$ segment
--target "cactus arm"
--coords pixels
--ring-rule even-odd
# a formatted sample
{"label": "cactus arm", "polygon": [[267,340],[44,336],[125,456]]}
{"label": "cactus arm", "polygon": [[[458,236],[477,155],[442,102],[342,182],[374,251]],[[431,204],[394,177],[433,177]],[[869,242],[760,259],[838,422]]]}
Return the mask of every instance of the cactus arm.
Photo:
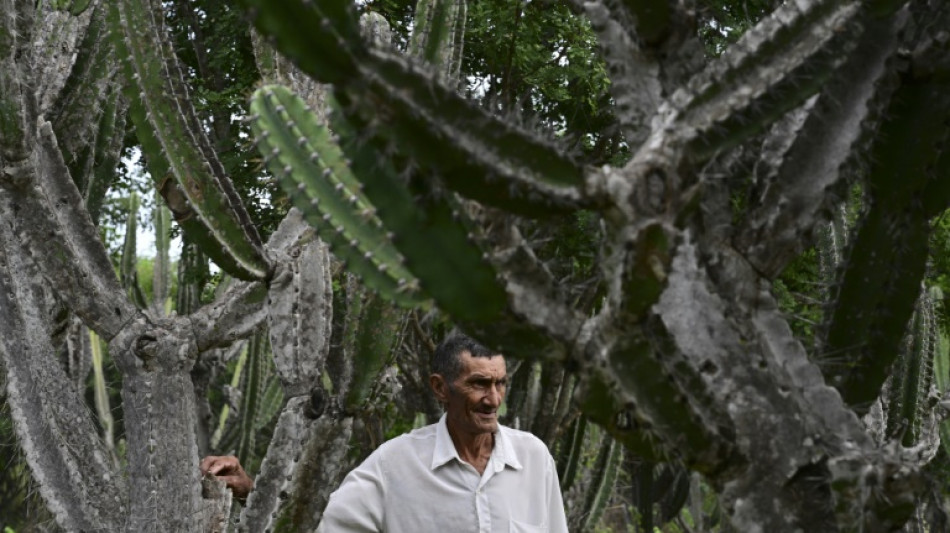
{"label": "cactus arm", "polygon": [[343,477],[352,468],[354,457],[348,455],[353,426],[353,418],[337,420],[327,417],[315,421],[311,438],[305,445],[293,479],[294,489],[290,499],[282,510],[275,526],[275,531],[315,531],[320,522],[331,492],[338,487]]}
{"label": "cactus arm", "polygon": [[[668,139],[670,130],[681,139],[686,149],[686,157],[693,162],[700,162],[743,141],[786,112],[796,107],[820,88],[822,84],[852,50],[862,26],[858,21],[861,10],[858,2],[836,2],[823,0],[784,3],[772,14],[743,35],[740,41],[689,81],[686,88],[678,91],[670,97],[671,111],[666,119],[658,122],[653,135],[659,139]],[[649,146],[662,141],[650,140]]]}
{"label": "cactus arm", "polygon": [[341,401],[353,378],[353,371],[354,349],[367,291],[360,285],[355,277],[345,273],[340,273],[338,289],[334,291],[334,313],[331,328],[331,341],[326,363],[327,374],[328,378],[326,388]]}
{"label": "cactus arm", "polygon": [[[226,346],[239,339],[249,336],[267,316],[267,286],[259,282],[235,282],[230,285],[225,292],[210,303],[189,315],[195,331],[199,350],[204,351],[214,347]],[[312,238],[312,230],[306,223],[298,210],[292,209],[271,236],[266,246],[269,253],[279,257],[287,257],[291,250]],[[191,254],[183,254],[183,261],[187,261]]]}
{"label": "cactus arm", "polygon": [[915,446],[922,436],[922,421],[926,416],[927,408],[924,404],[933,383],[933,366],[936,354],[936,328],[933,305],[928,292],[925,288],[919,296],[907,333],[907,341],[895,366],[900,366],[900,371],[893,373],[891,386],[898,392],[899,402],[888,407],[888,437],[896,437],[898,431],[902,431],[902,444],[909,448]]}
{"label": "cactus arm", "polygon": [[583,416],[579,416],[572,425],[570,433],[565,436],[564,447],[560,456],[562,460],[558,470],[558,475],[562,492],[567,492],[572,486],[577,476],[578,468],[581,460],[587,425],[587,419]]}
{"label": "cactus arm", "polygon": [[[289,400],[280,416],[259,474],[255,480],[255,488],[249,496],[247,503],[237,523],[237,532],[254,532],[267,530],[273,524],[284,501],[281,497],[293,483],[304,447],[308,441],[329,440],[339,444],[329,450],[338,453],[347,448],[342,444],[349,440],[348,429],[344,426],[343,431],[332,430],[313,421],[308,415],[310,408],[310,397],[300,396]],[[346,438],[337,440],[344,433]]]}
{"label": "cactus arm", "polygon": [[226,346],[239,339],[244,338],[251,334],[266,317],[266,307],[267,289],[265,285],[258,283],[238,282],[233,284],[215,301],[202,307],[189,317],[197,339],[198,348],[202,352],[215,347]]}
{"label": "cactus arm", "polygon": [[258,117],[253,124],[259,140],[259,146],[291,198],[337,255],[371,287],[403,305],[420,302],[416,279],[401,263],[401,259],[375,214],[373,206],[363,196],[338,147],[330,141],[328,130],[320,125],[315,115],[307,111],[302,101],[283,88],[268,86],[258,91],[252,101],[252,112]]}
{"label": "cactus arm", "polygon": [[[76,52],[76,58],[63,87],[47,115],[60,142],[64,157],[79,188],[85,192],[89,186],[89,175],[96,170],[93,160],[96,150],[103,146],[112,146],[113,131],[110,125],[116,122],[115,107],[124,109],[123,105],[116,106],[115,98],[118,91],[116,71],[110,64],[115,59],[106,21],[107,7],[100,2],[94,8],[84,36]],[[97,213],[91,213],[93,220],[97,220]]]}
{"label": "cactus arm", "polygon": [[461,53],[467,8],[465,0],[426,0],[417,3],[414,18],[414,29],[411,36],[408,51],[410,56],[422,58],[435,71],[442,73],[441,78],[449,85],[458,79]]}
{"label": "cactus arm", "polygon": [[[621,21],[605,2],[586,2],[584,8],[593,29],[598,36],[600,47],[611,76],[610,92],[616,103],[618,118],[626,140],[632,146],[638,146],[647,138],[651,118],[655,113],[661,102],[662,89],[659,78],[659,66],[641,51],[635,39],[624,28]],[[651,3],[666,3],[666,0]]]}
{"label": "cactus arm", "polygon": [[[446,187],[478,202],[526,216],[549,216],[589,204],[582,192],[583,170],[566,152],[534,133],[497,118],[460,96],[412,65],[411,60],[373,49],[364,68],[369,91],[338,89],[335,93],[348,120],[355,123],[363,122],[370,133],[377,129],[414,162],[436,175]],[[383,101],[391,115],[384,128],[379,128],[378,117],[360,105],[367,98]]]}
{"label": "cactus arm", "polygon": [[[683,249],[674,260],[669,286],[655,309],[679,352],[704,370],[699,373],[716,404],[743,405],[758,412],[785,413],[774,418],[749,418],[730,416],[733,442],[741,443],[739,453],[754,458],[754,466],[743,475],[732,479],[735,488],[722,493],[727,502],[737,493],[744,498],[764,499],[734,513],[732,520],[738,529],[769,523],[781,529],[781,513],[756,510],[775,505],[793,507],[801,504],[797,498],[776,487],[808,482],[795,472],[807,471],[816,454],[831,453],[841,468],[832,475],[841,477],[843,486],[851,485],[846,479],[853,474],[848,457],[855,448],[873,453],[874,446],[857,416],[825,382],[820,370],[809,360],[801,344],[795,339],[775,303],[762,291],[753,287],[727,286],[717,288],[729,296],[728,304],[715,295],[709,280],[699,271],[695,253]],[[751,312],[756,359],[748,360],[748,348],[723,313],[729,305],[742,306],[733,313]],[[722,259],[731,265],[733,279],[754,279],[755,273],[745,262]],[[832,518],[816,516],[797,517],[800,527],[817,526]],[[889,506],[887,499],[865,494],[861,501],[877,509]],[[822,443],[821,452],[805,437],[818,434],[835,437]],[[890,471],[889,459],[871,461],[875,470]],[[801,394],[782,396],[780,390],[799,390]],[[711,381],[711,373],[719,376]]]}
{"label": "cactus arm", "polygon": [[[128,58],[125,69],[128,76],[140,92],[147,122],[142,122],[143,113],[132,113],[138,132],[151,128],[161,147],[161,152],[198,219],[232,261],[218,265],[225,269],[237,266],[231,274],[238,278],[251,280],[266,278],[268,267],[257,232],[218,160],[188,98],[180,67],[161,24],[155,20],[161,17],[148,0],[129,0],[113,5],[116,34],[116,46],[121,55]],[[156,180],[165,177],[157,174]],[[143,34],[150,38],[142,39]]]}
{"label": "cactus arm", "polygon": [[257,431],[255,420],[258,414],[258,410],[263,399],[267,369],[266,335],[260,332],[251,337],[247,346],[247,359],[243,376],[243,383],[240,406],[237,421],[237,440],[234,453],[242,464],[250,466],[250,460],[254,450]]}
{"label": "cactus arm", "polygon": [[[297,1],[275,3],[259,0],[244,0],[243,4],[249,9],[255,26],[265,35],[282,36],[277,44],[282,53],[295,61],[302,70],[321,82],[330,83],[339,83],[356,74],[355,57],[364,53],[356,15],[346,2],[337,1],[316,3]],[[313,50],[336,50],[335,54],[314,54]]]}
{"label": "cactus arm", "polygon": [[[882,113],[896,85],[895,71],[898,51],[898,34],[908,17],[902,16],[887,20],[870,21],[858,45],[861,54],[853,54],[825,86],[787,151],[776,158],[783,162],[773,176],[768,176],[762,185],[763,195],[754,202],[757,207],[747,215],[736,241],[740,249],[749,250],[747,256],[759,270],[769,277],[775,277],[800,250],[801,235],[807,232],[822,213],[830,211],[829,202],[846,194],[845,188],[862,163],[860,154],[866,151]],[[775,205],[782,206],[779,216],[775,216]]]}
{"label": "cactus arm", "polygon": [[[495,271],[484,259],[482,249],[470,241],[468,229],[462,221],[466,219],[464,212],[449,199],[440,198],[438,192],[428,191],[410,179],[408,186],[398,177],[398,173],[383,157],[378,147],[355,141],[346,143],[343,148],[351,159],[353,171],[359,178],[366,194],[386,228],[393,232],[394,243],[405,259],[406,267],[418,277],[422,287],[442,309],[461,320],[481,322],[492,320],[506,305],[505,287],[497,278]],[[348,136],[356,132],[347,125],[335,119],[334,124],[340,135]],[[432,249],[440,250],[443,260],[432,261]]]}
{"label": "cactus arm", "polygon": [[159,316],[166,314],[165,310],[166,302],[169,298],[170,266],[169,250],[171,237],[170,212],[159,200],[160,195],[156,192],[155,197],[154,218],[155,242],[156,252],[153,273],[153,308]]}
{"label": "cactus arm", "polygon": [[132,287],[138,284],[136,271],[137,259],[137,222],[139,202],[137,193],[132,192],[128,199],[128,213],[119,264],[119,273],[120,281],[132,300],[141,310],[144,304],[135,297],[139,287]]}
{"label": "cactus arm", "polygon": [[99,128],[96,135],[96,142],[92,153],[91,168],[87,176],[83,193],[86,208],[93,223],[98,225],[103,203],[109,188],[118,174],[116,170],[125,136],[126,115],[127,103],[121,96],[118,90],[113,90],[111,97],[107,101],[100,119]]}
{"label": "cactus arm", "polygon": [[315,239],[301,245],[290,252],[287,262],[282,262],[277,268],[268,289],[267,313],[270,339],[278,374],[286,394],[290,397],[308,393],[318,383],[329,347],[331,319],[333,311],[329,253],[325,244]]}
{"label": "cactus arm", "polygon": [[583,531],[593,531],[600,519],[612,494],[623,455],[623,446],[608,436],[605,436],[593,469],[594,473],[584,506],[585,516]]}
{"label": "cactus arm", "polygon": [[[944,123],[950,115],[950,94],[939,84],[905,82],[896,92],[870,153],[873,163],[869,171],[869,210],[856,235],[848,260],[850,266],[841,282],[837,300],[829,315],[828,331],[824,349],[848,362],[828,377],[836,384],[845,400],[863,413],[880,392],[889,367],[896,357],[906,324],[912,313],[924,272],[928,247],[929,219],[950,203],[950,190],[938,179],[931,179],[928,169],[939,163],[942,146],[950,136]],[[901,275],[896,277],[889,274],[893,268],[900,268]]]}
{"label": "cactus arm", "polygon": [[530,432],[537,436],[550,447],[553,443],[552,427],[555,423],[554,419],[560,386],[565,377],[564,369],[550,365],[542,365],[542,371],[540,381],[540,397],[535,415],[530,427]]}
{"label": "cactus arm", "polygon": [[371,386],[389,359],[398,338],[398,330],[401,320],[401,314],[388,302],[377,295],[369,295],[369,301],[364,304],[364,310],[361,316],[352,357],[353,364],[352,379],[349,383],[343,399],[344,409],[348,412],[356,412],[369,398]]}
{"label": "cactus arm", "polygon": [[53,9],[48,5],[39,4],[36,9],[36,23],[33,29],[33,41],[29,59],[34,69],[30,76],[33,94],[36,100],[38,114],[47,115],[60,97],[73,69],[77,54],[82,49],[89,24],[92,19],[92,12],[86,12],[77,16],[69,13]]}
{"label": "cactus arm", "polygon": [[[5,223],[0,230],[0,241],[5,252],[0,259],[0,325],[5,333],[0,337],[0,364],[5,374],[6,396],[21,445],[41,493],[60,526],[68,530],[117,529],[127,503],[121,478],[109,459],[109,454],[99,438],[80,393],[56,361],[45,324],[45,309],[34,292],[42,283],[19,250],[15,237]],[[8,205],[10,198],[4,194],[0,201]]]}
{"label": "cactus arm", "polygon": [[[22,162],[29,154],[27,131],[27,120],[23,97],[24,65],[17,60],[21,50],[30,39],[29,28],[33,21],[34,7],[28,3],[14,0],[5,0],[0,11],[0,157],[8,164]],[[12,169],[5,169],[5,174]]]}
{"label": "cactus arm", "polygon": [[[340,85],[336,94],[341,102],[357,102],[369,98],[385,106],[392,116],[387,124],[393,126],[393,141],[416,161],[437,169],[450,188],[491,205],[499,205],[526,214],[548,214],[552,208],[569,208],[581,203],[582,168],[553,146],[521,128],[499,119],[456,94],[425,73],[411,67],[408,60],[377,50],[368,50],[357,37],[356,24],[350,16],[352,28],[344,28],[351,36],[334,43],[343,52],[334,55],[330,62],[341,56],[356,58],[358,71],[345,70],[346,80],[368,82]],[[254,22],[262,32],[275,37],[277,47],[307,72],[321,81],[340,83],[342,74],[326,75],[329,65],[313,66],[327,55],[309,54],[308,50],[319,49],[322,32],[295,33],[287,30],[306,20],[311,20],[314,27],[327,27],[335,19],[321,16],[322,12],[332,9],[346,11],[350,5],[340,1],[327,2],[314,9],[304,9],[305,2],[282,2],[282,9],[271,9],[259,0],[246,0],[246,4],[258,15]],[[374,116],[365,116],[365,121],[372,123]],[[356,88],[364,85],[369,95]]]}
{"label": "cactus arm", "polygon": [[16,214],[10,213],[3,218],[17,221],[16,231],[21,242],[25,243],[52,286],[71,303],[72,308],[88,326],[107,339],[112,339],[136,313],[134,306],[126,299],[94,225],[85,213],[81,196],[75,186],[62,159],[50,124],[44,121],[39,128],[36,150],[35,182],[29,182],[21,186],[6,184],[8,192],[17,200]]}

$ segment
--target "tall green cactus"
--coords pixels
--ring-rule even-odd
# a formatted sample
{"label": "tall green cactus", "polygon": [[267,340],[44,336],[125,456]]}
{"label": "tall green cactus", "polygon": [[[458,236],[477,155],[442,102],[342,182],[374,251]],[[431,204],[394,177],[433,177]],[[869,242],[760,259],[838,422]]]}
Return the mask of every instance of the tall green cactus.
{"label": "tall green cactus", "polygon": [[149,2],[129,2],[115,3],[112,14],[117,49],[125,58],[126,76],[135,82],[137,91],[129,94],[130,99],[137,100],[133,115],[139,135],[150,139],[145,145],[150,161],[162,161],[164,165],[153,167],[153,179],[162,184],[167,177],[162,168],[169,169],[177,182],[177,190],[184,194],[202,226],[193,236],[199,239],[211,236],[214,241],[203,243],[223,267],[241,279],[259,279],[266,276],[268,268],[257,233],[213,150],[193,109],[180,66],[159,19],[163,14]]}

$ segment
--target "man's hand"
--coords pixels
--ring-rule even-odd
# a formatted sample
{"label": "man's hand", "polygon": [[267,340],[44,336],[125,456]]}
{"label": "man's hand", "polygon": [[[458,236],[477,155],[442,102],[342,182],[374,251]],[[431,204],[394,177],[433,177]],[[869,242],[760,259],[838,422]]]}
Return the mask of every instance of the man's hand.
{"label": "man's hand", "polygon": [[238,459],[234,456],[207,456],[201,460],[199,467],[202,475],[211,475],[226,483],[227,487],[232,490],[234,497],[238,500],[243,503],[252,489],[254,482],[243,469]]}

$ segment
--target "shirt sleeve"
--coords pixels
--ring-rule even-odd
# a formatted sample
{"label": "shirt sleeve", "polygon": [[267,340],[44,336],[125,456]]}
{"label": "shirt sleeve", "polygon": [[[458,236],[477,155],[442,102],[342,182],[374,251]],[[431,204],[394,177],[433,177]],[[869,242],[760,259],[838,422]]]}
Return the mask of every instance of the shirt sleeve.
{"label": "shirt sleeve", "polygon": [[548,454],[548,473],[546,482],[548,494],[548,531],[551,533],[568,533],[567,521],[556,467],[553,457]]}
{"label": "shirt sleeve", "polygon": [[317,531],[319,533],[341,532],[354,533],[374,533],[383,531],[383,487],[384,477],[378,454],[374,453],[359,466],[347,475],[339,488],[332,493]]}

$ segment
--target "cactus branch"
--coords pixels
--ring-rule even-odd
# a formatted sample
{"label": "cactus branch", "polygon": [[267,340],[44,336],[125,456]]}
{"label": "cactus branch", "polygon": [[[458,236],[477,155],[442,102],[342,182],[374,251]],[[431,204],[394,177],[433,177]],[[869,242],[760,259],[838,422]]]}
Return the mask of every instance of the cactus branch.
{"label": "cactus branch", "polygon": [[[747,255],[760,271],[774,277],[800,250],[800,236],[814,224],[816,217],[830,212],[829,204],[845,195],[847,183],[852,180],[861,161],[855,153],[865,150],[880,118],[881,108],[885,105],[894,89],[898,34],[906,21],[906,15],[887,20],[870,21],[858,45],[862,54],[855,54],[833,76],[809,111],[801,130],[798,130],[775,175],[762,185],[763,196],[754,203],[757,207],[749,214],[737,240],[739,247],[750,250]],[[773,209],[776,204],[781,207],[780,215],[776,216]]]}
{"label": "cactus branch", "polygon": [[[44,317],[44,308],[35,291],[42,285],[36,272],[19,250],[15,236],[5,223],[0,230],[0,241],[6,251],[0,259],[0,325],[5,333],[0,340],[0,365],[5,371],[6,397],[34,478],[38,480],[41,494],[61,527],[71,530],[118,529],[127,504],[122,480],[109,458],[109,453],[98,436],[80,393],[56,362]],[[11,199],[5,193],[0,201],[8,205]],[[9,212],[9,204],[3,211]]]}
{"label": "cactus branch", "polygon": [[192,106],[179,64],[161,21],[162,13],[157,12],[149,0],[127,0],[114,5],[117,50],[127,59],[126,74],[141,93],[131,98],[140,98],[146,112],[132,114],[138,131],[151,130],[161,146],[161,152],[198,219],[233,261],[218,266],[225,268],[237,267],[231,274],[242,279],[262,279],[267,275],[268,267],[257,232],[212,148]]}

